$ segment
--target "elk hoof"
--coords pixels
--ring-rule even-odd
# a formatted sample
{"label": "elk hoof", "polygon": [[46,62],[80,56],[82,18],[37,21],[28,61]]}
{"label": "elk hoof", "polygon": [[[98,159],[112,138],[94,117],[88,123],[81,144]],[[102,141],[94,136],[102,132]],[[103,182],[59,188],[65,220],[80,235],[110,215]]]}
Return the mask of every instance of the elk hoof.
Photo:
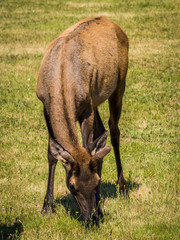
{"label": "elk hoof", "polygon": [[42,209],[41,213],[43,217],[44,216],[49,215],[49,214],[57,212],[56,211],[56,209],[54,208],[47,208],[49,209],[45,208],[47,209]]}
{"label": "elk hoof", "polygon": [[53,205],[54,204],[50,204],[50,200],[49,202],[46,198],[44,201],[44,203],[41,213],[44,217],[44,215],[48,215],[48,214],[56,212],[56,210]]}
{"label": "elk hoof", "polygon": [[41,213],[43,217],[44,216],[47,214],[47,209],[42,209]]}
{"label": "elk hoof", "polygon": [[120,194],[124,195],[125,196],[129,195],[128,194],[128,186],[126,180],[125,181],[124,177],[121,177],[119,180],[119,184],[118,182],[119,186],[119,190]]}

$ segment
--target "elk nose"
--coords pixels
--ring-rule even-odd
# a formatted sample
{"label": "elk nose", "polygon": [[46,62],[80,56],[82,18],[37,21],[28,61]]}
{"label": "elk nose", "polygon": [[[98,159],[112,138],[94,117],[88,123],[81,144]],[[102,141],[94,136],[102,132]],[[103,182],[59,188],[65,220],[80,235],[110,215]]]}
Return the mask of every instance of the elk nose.
{"label": "elk nose", "polygon": [[94,225],[95,223],[98,227],[99,225],[99,220],[98,211],[97,211],[91,216],[93,217],[89,217],[89,218],[85,220],[84,218],[84,222],[87,229],[88,228]]}

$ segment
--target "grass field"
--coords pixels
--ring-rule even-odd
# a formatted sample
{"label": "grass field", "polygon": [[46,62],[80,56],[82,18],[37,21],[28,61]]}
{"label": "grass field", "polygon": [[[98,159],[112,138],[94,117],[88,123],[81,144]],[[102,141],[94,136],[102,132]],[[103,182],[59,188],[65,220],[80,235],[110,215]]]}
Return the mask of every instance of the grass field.
{"label": "grass field", "polygon": [[[0,150],[0,239],[78,239],[125,240],[146,239],[150,240],[165,239],[180,239],[179,184],[179,158],[180,154],[178,142],[179,134],[179,117],[180,41],[180,8],[178,0],[120,0],[100,0],[80,1],[51,0],[44,1],[0,0]],[[41,217],[41,210],[46,189],[48,171],[47,156],[47,132],[43,116],[42,105],[35,95],[35,85],[41,61],[48,43],[56,37],[65,29],[85,17],[105,15],[120,25],[128,35],[130,44],[129,55],[129,68],[122,115],[120,122],[121,136],[121,150],[124,173],[130,188],[128,200],[117,194],[116,179],[116,167],[112,150],[104,160],[102,178],[102,206],[105,219],[99,228],[95,227],[87,229],[81,224],[79,209],[65,186],[65,175],[63,167],[59,164],[56,171],[55,182],[55,197],[56,213]],[[108,106],[106,102],[99,108],[105,125],[108,130]]]}

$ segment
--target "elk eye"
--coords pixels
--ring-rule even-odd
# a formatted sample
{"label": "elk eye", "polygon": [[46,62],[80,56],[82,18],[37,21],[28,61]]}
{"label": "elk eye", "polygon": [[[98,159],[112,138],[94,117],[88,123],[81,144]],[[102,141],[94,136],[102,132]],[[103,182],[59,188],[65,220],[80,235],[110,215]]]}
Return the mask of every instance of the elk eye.
{"label": "elk eye", "polygon": [[70,183],[69,186],[69,187],[71,191],[75,191],[75,189],[74,185]]}

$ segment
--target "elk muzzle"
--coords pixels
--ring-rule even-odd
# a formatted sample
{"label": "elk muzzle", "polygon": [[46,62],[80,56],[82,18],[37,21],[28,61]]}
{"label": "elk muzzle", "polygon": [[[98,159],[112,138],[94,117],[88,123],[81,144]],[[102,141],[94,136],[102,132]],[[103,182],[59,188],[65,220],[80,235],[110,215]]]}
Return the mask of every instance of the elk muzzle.
{"label": "elk muzzle", "polygon": [[83,221],[84,222],[86,227],[88,227],[95,224],[98,225],[99,225],[100,216],[101,218],[102,216],[102,212],[98,211],[98,208],[96,202],[96,195],[94,194],[90,195],[92,196],[88,198],[86,198],[80,194],[76,195],[74,195],[74,197],[76,200],[79,206]]}

